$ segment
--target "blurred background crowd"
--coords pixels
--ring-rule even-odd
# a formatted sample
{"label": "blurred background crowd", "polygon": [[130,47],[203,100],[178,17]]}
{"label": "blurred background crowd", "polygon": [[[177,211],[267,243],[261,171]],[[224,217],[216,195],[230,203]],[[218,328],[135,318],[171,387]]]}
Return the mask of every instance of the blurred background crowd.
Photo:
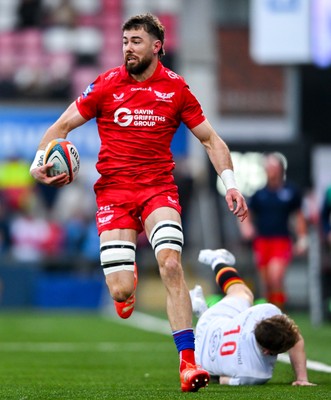
{"label": "blurred background crowd", "polygon": [[[324,0],[153,0],[0,0],[0,305],[32,305],[31,291],[25,291],[28,279],[20,272],[65,273],[102,279],[102,273],[99,267],[99,243],[96,231],[93,183],[97,177],[94,168],[97,155],[98,141],[94,125],[89,123],[76,135],[69,136],[80,150],[82,167],[77,181],[62,190],[37,185],[29,175],[29,168],[39,141],[45,129],[88,85],[101,72],[122,63],[121,42],[121,25],[128,16],[149,11],[157,15],[166,27],[166,55],[162,63],[183,75],[201,102],[208,118],[231,148],[239,187],[248,198],[267,181],[262,160],[264,152],[281,152],[287,161],[287,178],[297,186],[302,195],[302,210],[307,222],[310,247],[306,255],[294,259],[287,275],[289,307],[310,307],[307,292],[310,268],[317,268],[323,310],[328,314],[331,295],[331,225],[331,147],[330,132],[331,36],[327,29],[331,20],[331,6]],[[243,276],[256,286],[255,270],[251,242],[242,238],[236,222],[226,210],[222,188],[198,143],[181,127],[175,137],[173,147],[176,163],[176,177],[181,193],[185,236],[184,259],[189,281],[211,278],[195,261],[200,248],[226,247],[235,252],[243,268]],[[156,264],[146,239],[142,234],[137,255],[141,270],[156,275]],[[24,296],[14,298],[10,280]]]}

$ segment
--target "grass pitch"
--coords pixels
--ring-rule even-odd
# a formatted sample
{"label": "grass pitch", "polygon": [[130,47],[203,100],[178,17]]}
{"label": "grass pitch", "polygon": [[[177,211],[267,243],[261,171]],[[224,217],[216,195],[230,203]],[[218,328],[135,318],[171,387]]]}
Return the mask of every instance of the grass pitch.
{"label": "grass pitch", "polygon": [[[142,399],[173,400],[185,398],[214,399],[249,399],[278,400],[283,398],[313,400],[330,398],[331,388],[331,373],[309,371],[310,381],[319,384],[315,387],[292,387],[293,374],[289,365],[278,362],[273,379],[267,385],[250,387],[222,387],[216,383],[210,383],[209,387],[196,393],[184,393],[180,391],[178,368],[178,357],[171,336],[141,330],[98,314],[61,313],[0,313],[0,399],[9,400],[48,400],[52,399],[67,400],[79,399],[84,400],[104,399],[137,400]],[[311,328],[307,315],[291,315],[299,325],[305,338],[308,358],[331,365],[331,324],[325,324],[318,328]]]}

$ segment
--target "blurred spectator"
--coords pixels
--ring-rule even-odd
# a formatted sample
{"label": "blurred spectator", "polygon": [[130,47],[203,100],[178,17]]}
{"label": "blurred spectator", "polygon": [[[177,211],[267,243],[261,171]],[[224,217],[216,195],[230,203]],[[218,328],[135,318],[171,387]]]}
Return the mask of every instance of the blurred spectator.
{"label": "blurred spectator", "polygon": [[35,27],[40,26],[41,16],[41,10],[42,0],[20,0],[17,11],[18,21],[18,28],[23,29],[21,28]]}
{"label": "blurred spectator", "polygon": [[[95,253],[91,254],[91,247],[96,239],[99,244],[99,239],[96,231],[92,232],[90,226],[93,220],[93,225],[95,225],[96,204],[94,199],[93,192],[86,187],[86,182],[83,182],[79,176],[73,185],[68,185],[58,190],[58,194],[52,210],[52,218],[60,222],[63,227],[65,236],[65,246],[64,250],[69,256],[75,256],[78,261],[82,258],[94,259]],[[97,250],[99,261],[99,245],[98,243]],[[92,237],[94,232],[97,238]],[[93,241],[92,245],[89,244]]]}
{"label": "blurred spectator", "polygon": [[331,250],[331,186],[326,189],[324,197],[321,212],[321,219],[323,238]]}
{"label": "blurred spectator", "polygon": [[92,269],[95,267],[99,267],[100,263],[99,238],[95,223],[95,217],[88,222],[85,230],[85,234],[82,241],[81,249],[81,253],[83,258],[88,266]]}
{"label": "blurred spectator", "polygon": [[12,244],[11,252],[14,259],[23,262],[41,262],[49,257],[56,257],[62,253],[64,237],[63,230],[60,225],[48,219],[41,211],[35,194],[26,197],[20,212],[15,214],[10,223],[10,236]]}
{"label": "blurred spectator", "polygon": [[9,208],[7,206],[6,202],[0,191],[0,255],[2,256],[6,256],[9,252],[11,244],[10,235],[10,220],[11,216]]}
{"label": "blurred spectator", "polygon": [[47,27],[56,26],[61,27],[72,28],[76,26],[77,19],[77,15],[76,11],[72,6],[70,0],[61,0],[55,1],[54,0],[46,2],[44,13],[45,14],[44,19],[44,25],[49,26]]}
{"label": "blurred spectator", "polygon": [[74,183],[61,188],[58,192],[52,211],[52,218],[59,221],[64,224],[73,219],[80,219],[84,221],[89,220],[91,216],[95,217],[96,209],[96,204],[94,198],[94,194],[87,185],[87,184],[80,175]]}
{"label": "blurred spectator", "polygon": [[192,170],[188,163],[188,157],[178,157],[176,160],[176,167],[174,171],[174,175],[175,181],[178,187],[180,202],[182,208],[182,212],[181,216],[182,220],[184,235],[185,233],[187,238],[189,237],[188,232],[188,218],[193,192],[194,181],[192,175]]}
{"label": "blurred spectator", "polygon": [[[284,286],[284,281],[286,270],[294,255],[300,256],[305,254],[307,247],[307,228],[305,219],[302,209],[302,195],[295,186],[285,181],[285,175],[286,169],[285,160],[278,152],[265,157],[265,168],[267,180],[266,186],[259,190],[248,201],[250,213],[249,217],[239,226],[245,240],[253,242],[253,249],[262,286],[263,294],[268,300],[283,310],[286,302],[286,296]],[[292,233],[297,241],[292,249]]]}
{"label": "blurred spectator", "polygon": [[48,71],[48,94],[51,99],[66,99],[70,97],[72,92],[72,86],[71,82],[72,78],[72,74],[73,58],[71,54],[59,54],[53,56]]}
{"label": "blurred spectator", "polygon": [[14,78],[14,82],[16,86],[18,92],[20,96],[24,96],[26,98],[32,98],[37,99],[44,98],[46,94],[47,89],[46,82],[46,74],[43,69],[43,66],[39,64],[38,60],[31,60],[18,68],[17,69]]}
{"label": "blurred spectator", "polygon": [[[79,79],[82,73],[80,69],[88,66],[97,68],[100,55],[104,47],[105,30],[108,26],[108,20],[112,21],[121,18],[120,9],[114,1],[104,13],[102,8],[107,6],[100,0],[14,0],[14,6],[8,7],[0,6],[0,10],[3,20],[13,20],[12,24],[8,23],[8,29],[0,31],[0,100],[17,99],[32,99],[37,101],[45,99],[54,100],[62,100],[77,96],[73,82]],[[113,58],[112,51],[107,51],[108,57]],[[84,87],[90,83],[89,79],[84,81]],[[8,18],[4,14],[3,10],[7,10]],[[93,76],[97,75],[94,70]]]}
{"label": "blurred spectator", "polygon": [[25,202],[25,199],[33,192],[36,185],[29,172],[30,165],[24,160],[20,159],[15,156],[13,156],[5,160],[0,163],[0,187],[1,195],[10,209],[15,210],[20,209]]}
{"label": "blurred spectator", "polygon": [[1,55],[0,60],[0,99],[10,99],[14,98],[17,94],[17,89],[14,83],[13,79],[14,75],[13,66],[13,62],[9,56]]}

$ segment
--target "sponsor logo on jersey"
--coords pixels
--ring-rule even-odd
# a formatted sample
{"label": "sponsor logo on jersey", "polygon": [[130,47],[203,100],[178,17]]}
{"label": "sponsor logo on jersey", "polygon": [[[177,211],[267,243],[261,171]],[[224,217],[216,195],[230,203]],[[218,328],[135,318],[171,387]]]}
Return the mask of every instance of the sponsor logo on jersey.
{"label": "sponsor logo on jersey", "polygon": [[114,116],[114,122],[119,125],[123,127],[130,125],[133,119],[133,117],[131,114],[131,110],[123,107],[116,110]]}
{"label": "sponsor logo on jersey", "polygon": [[84,98],[86,98],[91,91],[92,93],[93,87],[94,89],[94,85],[93,83],[89,85],[83,93],[82,96]]}
{"label": "sponsor logo on jersey", "polygon": [[175,92],[168,93],[164,93],[154,90],[154,92],[157,98],[157,100],[162,101],[168,102],[172,102],[171,98],[174,96]]}
{"label": "sponsor logo on jersey", "polygon": [[151,87],[146,88],[144,87],[133,87],[129,90],[134,91],[150,91],[151,93],[152,89]]}
{"label": "sponsor logo on jersey", "polygon": [[102,206],[98,209],[98,213],[105,212],[113,211],[112,210],[113,204],[110,205]]}
{"label": "sponsor logo on jersey", "polygon": [[105,224],[109,222],[110,222],[113,217],[113,215],[109,215],[102,217],[98,217],[98,222],[100,225]]}
{"label": "sponsor logo on jersey", "polygon": [[167,198],[169,202],[169,203],[176,204],[178,203],[177,200],[174,199],[170,196],[167,197]]}
{"label": "sponsor logo on jersey", "polygon": [[114,93],[113,96],[116,102],[117,101],[121,101],[124,97],[124,93],[122,93],[119,95],[118,95]]}
{"label": "sponsor logo on jersey", "polygon": [[166,120],[164,116],[155,115],[154,110],[148,109],[134,109],[133,111],[129,109],[124,107],[120,107],[115,111],[114,116],[114,122],[120,126],[124,127],[128,126],[132,123],[135,126],[146,126],[153,127],[158,123],[162,123]]}
{"label": "sponsor logo on jersey", "polygon": [[98,225],[99,224],[101,225],[109,223],[113,218],[114,216],[114,210],[112,209],[112,205],[105,205],[107,206],[102,206],[98,209],[97,214]]}
{"label": "sponsor logo on jersey", "polygon": [[179,79],[179,76],[174,72],[170,70],[166,70],[166,72],[171,79]]}

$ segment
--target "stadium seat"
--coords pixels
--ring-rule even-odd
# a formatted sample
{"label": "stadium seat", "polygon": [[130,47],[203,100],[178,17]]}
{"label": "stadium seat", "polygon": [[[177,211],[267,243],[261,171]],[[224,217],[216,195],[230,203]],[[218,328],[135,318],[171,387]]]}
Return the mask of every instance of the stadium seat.
{"label": "stadium seat", "polygon": [[62,53],[65,52],[72,51],[73,45],[73,37],[74,33],[71,29],[64,27],[52,27],[45,30],[43,37],[43,42],[45,50],[50,53],[54,53],[58,52]]}
{"label": "stadium seat", "polygon": [[92,83],[100,72],[98,68],[93,66],[90,66],[86,67],[77,67],[73,72],[72,79],[73,89],[72,87],[73,93],[73,98],[75,98],[79,96],[87,87],[90,83]]}

